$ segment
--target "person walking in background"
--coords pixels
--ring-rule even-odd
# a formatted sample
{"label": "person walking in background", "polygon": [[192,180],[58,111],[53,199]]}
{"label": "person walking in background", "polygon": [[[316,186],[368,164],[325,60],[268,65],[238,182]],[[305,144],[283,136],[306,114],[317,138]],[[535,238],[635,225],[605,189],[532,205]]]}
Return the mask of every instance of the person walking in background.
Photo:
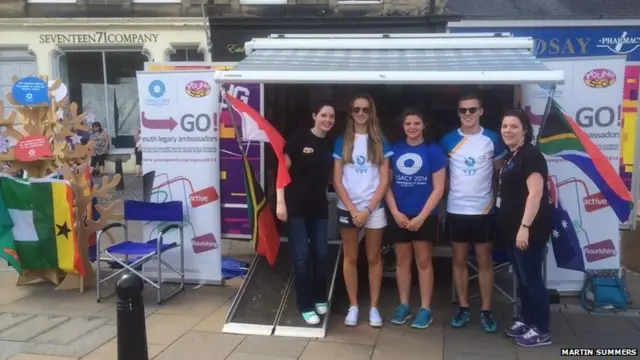
{"label": "person walking in background", "polygon": [[393,154],[390,146],[383,136],[373,100],[368,94],[354,97],[350,104],[345,133],[336,140],[333,153],[334,161],[334,172],[333,183],[338,199],[338,218],[344,251],[343,272],[350,305],[345,321],[346,326],[356,326],[359,318],[357,265],[359,242],[359,232],[364,228],[366,254],[369,270],[370,303],[369,322],[372,327],[381,327],[383,322],[378,309],[382,274],[381,246],[384,227],[387,225],[386,216],[382,201],[388,189],[389,179],[389,157]]}
{"label": "person walking in background", "polygon": [[142,175],[142,144],[141,129],[138,129],[135,136],[134,135],[135,149],[135,177],[141,177]]}
{"label": "person walking in background", "polygon": [[552,207],[547,180],[549,175],[546,161],[541,152],[532,144],[533,130],[528,116],[523,110],[515,109],[506,112],[502,121],[501,132],[502,138],[509,150],[507,160],[500,171],[498,195],[496,200],[497,212],[497,234],[505,245],[518,282],[518,291],[521,301],[521,314],[505,332],[507,336],[514,338],[518,345],[528,347],[548,345],[552,343],[549,327],[550,319],[549,297],[543,275],[543,267],[547,243],[550,237],[552,220]]}
{"label": "person walking in background", "polygon": [[434,275],[432,264],[433,243],[437,240],[439,233],[437,207],[444,193],[446,173],[446,159],[439,146],[430,142],[425,142],[424,133],[427,129],[426,119],[414,109],[404,112],[402,124],[406,138],[393,146],[393,155],[391,159],[391,190],[387,192],[386,202],[392,216],[387,230],[395,243],[396,273],[400,304],[394,312],[391,322],[395,324],[403,324],[412,316],[409,304],[412,272],[412,262],[415,255],[418,272],[421,306],[412,325],[413,328],[425,329],[434,321],[431,312],[431,300],[433,291]]}
{"label": "person walking in background", "polygon": [[100,176],[104,174],[105,161],[109,152],[110,146],[110,138],[106,131],[105,132],[100,122],[94,122],[92,125],[92,132],[90,138],[94,143],[93,154],[91,161],[92,174],[95,176]]}
{"label": "person walking in background", "polygon": [[332,145],[327,135],[335,124],[335,109],[329,102],[321,102],[316,106],[312,115],[314,126],[296,134],[286,142],[284,149],[285,161],[291,177],[291,182],[285,189],[284,200],[279,200],[276,207],[276,214],[279,220],[287,223],[288,243],[290,247],[297,303],[298,308],[305,322],[312,325],[320,322],[320,315],[325,315],[328,311],[328,214],[327,189],[331,174],[332,160]]}
{"label": "person walking in background", "polygon": [[495,169],[499,168],[506,153],[499,135],[480,126],[480,118],[483,113],[482,102],[477,95],[466,95],[459,100],[457,112],[462,126],[441,138],[441,147],[449,158],[449,187],[446,220],[450,229],[453,254],[453,275],[455,290],[458,296],[459,308],[451,322],[453,328],[463,328],[470,320],[470,312],[468,300],[468,285],[469,279],[468,266],[469,242],[475,245],[475,255],[478,265],[478,273],[481,301],[480,321],[486,332],[493,333],[497,331],[497,325],[491,313],[491,305],[493,285],[492,241],[494,202],[494,187]]}

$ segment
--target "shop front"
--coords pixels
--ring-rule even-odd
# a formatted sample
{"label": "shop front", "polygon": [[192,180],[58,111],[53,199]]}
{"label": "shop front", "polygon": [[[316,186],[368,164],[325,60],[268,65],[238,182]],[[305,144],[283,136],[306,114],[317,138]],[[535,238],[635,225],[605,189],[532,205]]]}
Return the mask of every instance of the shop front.
{"label": "shop front", "polygon": [[[551,68],[564,70],[567,75],[565,84],[558,87],[554,93],[555,100],[565,109],[616,169],[635,199],[638,199],[638,149],[637,134],[638,94],[640,74],[640,29],[637,20],[567,21],[468,21],[449,24],[449,33],[502,32],[534,38],[536,45],[535,55]],[[584,173],[567,164],[550,161],[550,184],[563,202],[563,206],[572,221],[575,235],[571,241],[576,243],[577,252],[562,259],[555,258],[550,250],[548,260],[548,281],[550,287],[570,292],[581,289],[585,269],[609,269],[624,266],[640,270],[638,258],[640,244],[634,231],[618,231],[635,229],[635,214],[631,216],[629,222],[620,224],[601,192]],[[549,87],[543,85],[523,87],[521,106],[528,110],[533,119],[540,119],[541,109],[550,94]],[[573,257],[582,258],[579,267],[569,266]],[[552,238],[551,246],[557,245]]]}
{"label": "shop front", "polygon": [[[33,19],[0,19],[0,85],[4,93],[10,89],[12,76],[22,77],[33,74],[45,75],[52,79],[60,79],[67,85],[71,102],[77,103],[81,112],[86,112],[89,122],[99,121],[112,138],[111,160],[119,157],[123,158],[125,172],[131,172],[135,163],[132,155],[134,146],[133,138],[140,124],[136,79],[136,71],[143,70],[145,62],[186,61],[209,61],[202,18],[111,18]],[[107,161],[107,168],[114,166],[112,161]],[[4,112],[8,112],[12,109],[8,107]]]}

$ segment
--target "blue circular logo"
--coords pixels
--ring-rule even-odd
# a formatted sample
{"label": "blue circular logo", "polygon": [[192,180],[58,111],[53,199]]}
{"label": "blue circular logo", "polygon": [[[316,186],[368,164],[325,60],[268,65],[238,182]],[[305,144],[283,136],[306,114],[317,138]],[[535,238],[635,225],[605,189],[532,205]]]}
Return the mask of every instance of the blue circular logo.
{"label": "blue circular logo", "polygon": [[165,84],[162,81],[158,80],[153,80],[149,85],[149,86],[148,90],[150,95],[155,98],[159,98],[163,96],[165,94],[166,88]]}

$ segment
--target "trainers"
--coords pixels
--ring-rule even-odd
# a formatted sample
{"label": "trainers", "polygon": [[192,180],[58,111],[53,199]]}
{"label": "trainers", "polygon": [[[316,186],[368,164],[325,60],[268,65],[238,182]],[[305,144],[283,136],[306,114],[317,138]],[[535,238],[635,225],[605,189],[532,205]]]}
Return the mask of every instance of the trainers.
{"label": "trainers", "polygon": [[483,328],[485,332],[490,333],[495,333],[497,330],[497,324],[494,320],[491,311],[483,311],[485,310],[481,311],[481,323]]}
{"label": "trainers", "polygon": [[348,313],[344,321],[345,325],[350,326],[356,326],[358,322],[359,308],[356,306],[351,306],[348,311]]}
{"label": "trainers", "polygon": [[323,315],[327,314],[328,310],[328,303],[324,302],[322,303],[316,303],[315,306],[315,310],[318,315]]}
{"label": "trainers", "polygon": [[538,333],[537,329],[531,328],[523,335],[515,338],[516,344],[523,347],[535,347],[548,345],[552,344],[551,336],[549,333],[543,334]]}
{"label": "trainers", "polygon": [[528,330],[527,326],[519,318],[515,320],[515,321],[510,327],[505,330],[505,335],[508,337],[513,338],[524,335]]}
{"label": "trainers", "polygon": [[307,312],[304,312],[303,311],[302,316],[304,320],[307,324],[314,325],[319,324],[320,320],[319,316],[317,315],[315,311],[311,311]]}
{"label": "trainers", "polygon": [[397,325],[401,325],[405,323],[412,316],[410,312],[409,306],[404,304],[400,304],[402,305],[397,306],[395,310],[394,311],[393,316],[390,322]]}
{"label": "trainers", "polygon": [[421,308],[418,312],[414,321],[411,326],[412,328],[421,329],[425,329],[429,327],[433,321],[433,319],[430,310],[425,308]]}
{"label": "trainers", "polygon": [[381,327],[383,323],[382,319],[379,312],[377,308],[373,307],[371,309],[370,307],[369,318],[369,322],[371,327]]}
{"label": "trainers", "polygon": [[460,307],[458,311],[454,317],[451,322],[452,327],[457,328],[461,328],[465,326],[470,320],[470,313],[469,308],[464,308]]}

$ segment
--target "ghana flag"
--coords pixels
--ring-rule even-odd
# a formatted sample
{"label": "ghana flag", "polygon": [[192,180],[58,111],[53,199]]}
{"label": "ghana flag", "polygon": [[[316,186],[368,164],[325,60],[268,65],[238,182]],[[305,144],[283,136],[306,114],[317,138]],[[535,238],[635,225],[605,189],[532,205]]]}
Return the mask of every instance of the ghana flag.
{"label": "ghana flag", "polygon": [[69,182],[50,178],[25,181],[2,175],[0,179],[0,191],[9,219],[2,219],[2,223],[10,220],[13,225],[11,230],[19,261],[22,269],[43,269],[58,268],[66,272],[84,275],[84,270],[77,246],[75,227],[76,220],[75,216],[73,192]]}
{"label": "ghana flag", "polygon": [[550,110],[546,120],[542,125],[537,140],[537,145],[541,152],[550,156],[559,157],[576,165],[584,174],[590,178],[600,191],[621,222],[626,222],[631,214],[632,204],[631,195],[613,166],[575,121],[564,111],[556,101],[550,98],[547,105]]}
{"label": "ghana flag", "polygon": [[249,219],[252,235],[252,241],[254,244],[254,249],[258,255],[265,256],[268,262],[272,267],[275,264],[280,244],[280,236],[277,228],[275,219],[268,205],[266,196],[260,184],[257,180],[248,158],[242,150],[243,169],[249,214]]}

